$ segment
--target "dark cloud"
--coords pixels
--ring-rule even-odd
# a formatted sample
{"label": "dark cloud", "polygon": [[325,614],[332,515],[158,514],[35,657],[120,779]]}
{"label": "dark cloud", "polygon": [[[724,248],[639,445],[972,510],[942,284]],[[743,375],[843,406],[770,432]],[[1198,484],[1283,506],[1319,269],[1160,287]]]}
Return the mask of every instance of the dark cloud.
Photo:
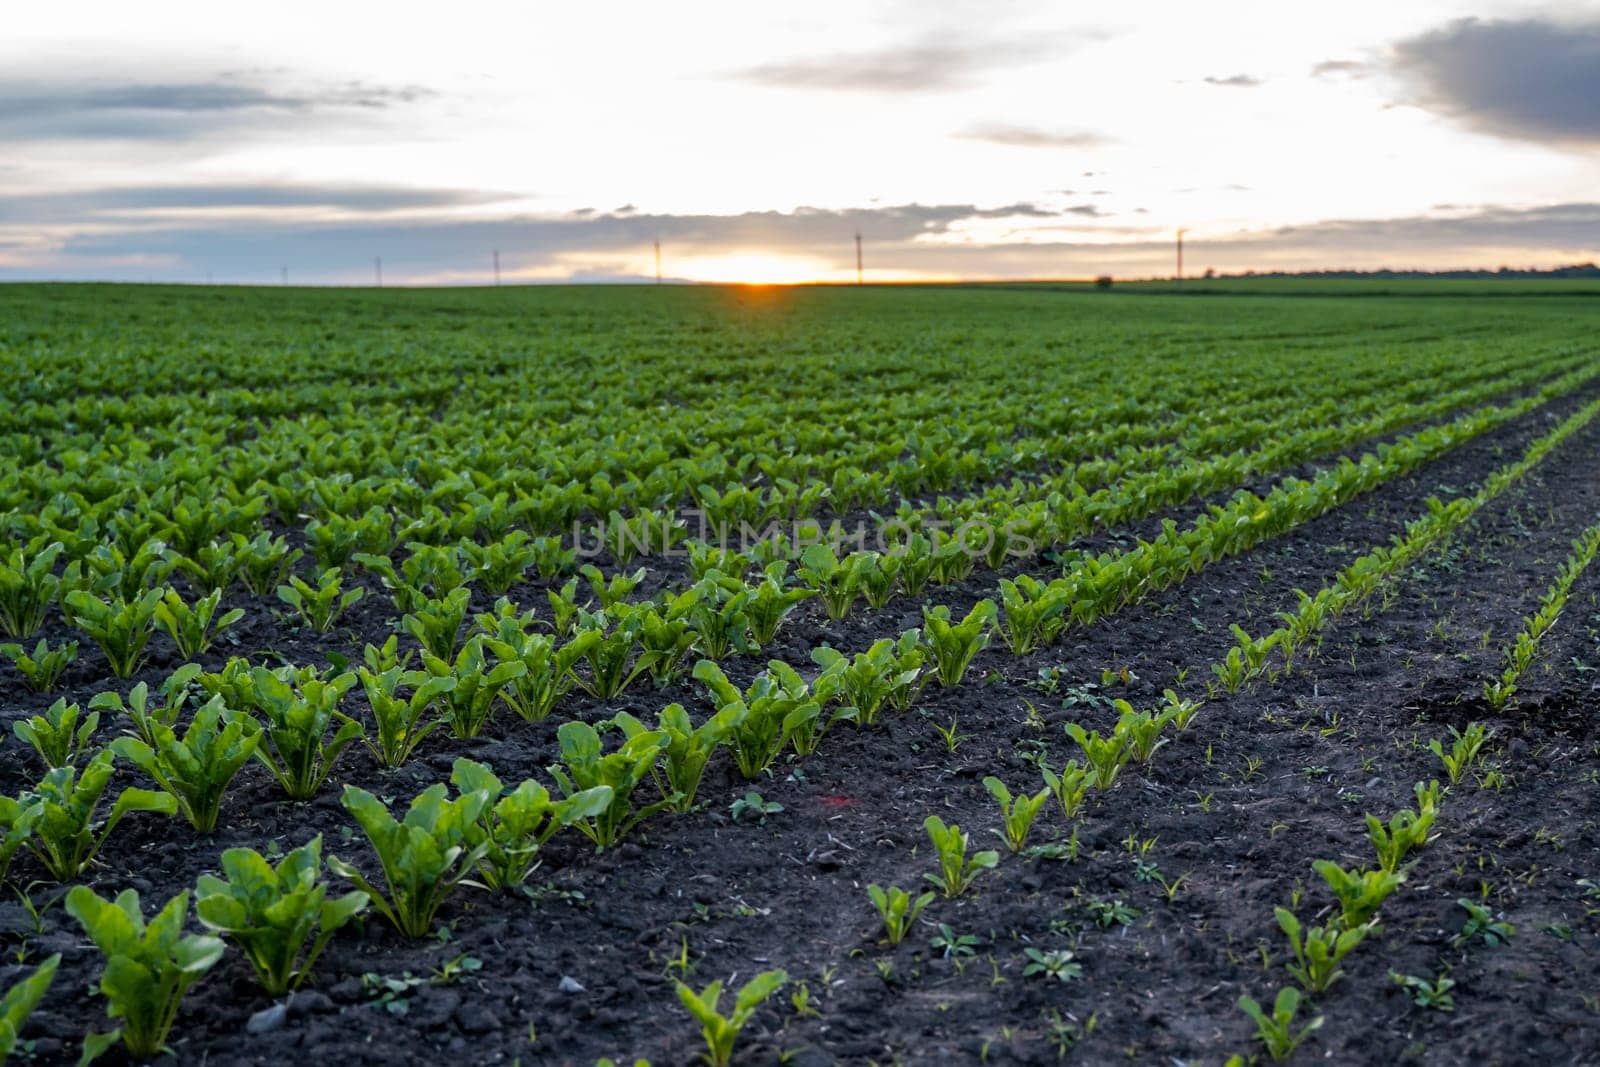
{"label": "dark cloud", "polygon": [[985,123],[972,126],[956,134],[962,139],[1013,147],[1059,149],[1080,149],[1096,147],[1110,143],[1110,139],[1100,134],[1088,131],[1075,131],[1053,130],[997,123]]}
{"label": "dark cloud", "polygon": [[1108,217],[1109,213],[1103,211],[1095,205],[1089,204],[1083,204],[1065,208],[1063,213],[1084,217],[1095,218]]}
{"label": "dark cloud", "polygon": [[470,190],[341,185],[233,184],[121,187],[91,191],[0,195],[0,223],[48,225],[122,218],[150,212],[225,209],[331,209],[348,212],[380,214],[385,212],[488,204],[517,198],[512,195]]}
{"label": "dark cloud", "polygon": [[1416,104],[1458,119],[1476,129],[1509,138],[1543,142],[1600,144],[1600,22],[1566,24],[1535,19],[1490,21],[1464,19],[1395,45],[1391,61],[1395,69],[1419,88]]}
{"label": "dark cloud", "polygon": [[1236,88],[1251,88],[1258,87],[1263,84],[1261,80],[1247,74],[1242,73],[1224,77],[1210,76],[1203,79],[1205,83],[1214,86]]}
{"label": "dark cloud", "polygon": [[291,118],[330,112],[372,112],[412,103],[431,95],[430,91],[416,86],[388,87],[352,82],[295,92],[275,91],[225,78],[219,81],[89,86],[42,82],[0,81],[0,140],[66,140],[89,139],[136,140],[179,140],[219,129],[231,129],[253,121]]}
{"label": "dark cloud", "polygon": [[897,94],[959,89],[977,84],[987,72],[1061,55],[1075,48],[1082,40],[978,41],[966,43],[923,42],[872,51],[815,56],[760,64],[731,74],[733,79],[768,88]]}

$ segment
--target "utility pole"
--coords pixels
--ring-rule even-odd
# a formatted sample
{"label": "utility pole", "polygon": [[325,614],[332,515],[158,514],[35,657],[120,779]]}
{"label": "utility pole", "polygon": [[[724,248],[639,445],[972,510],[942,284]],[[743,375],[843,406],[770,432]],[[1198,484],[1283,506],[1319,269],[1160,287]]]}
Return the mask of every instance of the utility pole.
{"label": "utility pole", "polygon": [[287,286],[288,284],[288,274],[287,265],[281,267],[281,275],[282,285]]}
{"label": "utility pole", "polygon": [[655,284],[659,286],[662,282],[661,257],[661,247],[659,239],[654,241]]}
{"label": "utility pole", "polygon": [[1178,287],[1181,288],[1183,281],[1183,236],[1186,231],[1182,228],[1177,229],[1176,252],[1176,282]]}
{"label": "utility pole", "polygon": [[858,286],[864,284],[862,246],[862,241],[861,234],[857,231],[854,238],[855,242],[857,277],[857,282]]}
{"label": "utility pole", "polygon": [[500,287],[501,281],[500,256],[498,250],[494,250],[493,254],[494,276],[494,283],[496,287]]}
{"label": "utility pole", "polygon": [[378,289],[383,287],[382,267],[381,257],[375,257],[375,268],[376,282]]}

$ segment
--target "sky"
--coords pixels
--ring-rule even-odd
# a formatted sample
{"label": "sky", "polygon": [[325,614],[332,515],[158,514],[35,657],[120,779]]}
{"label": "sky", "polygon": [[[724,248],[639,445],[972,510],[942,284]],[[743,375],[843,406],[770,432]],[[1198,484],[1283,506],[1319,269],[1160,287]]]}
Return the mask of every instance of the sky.
{"label": "sky", "polygon": [[1184,229],[1186,273],[1316,269],[1546,267],[1600,259],[1600,1],[1343,0],[1340,4],[907,0],[544,4],[464,2],[452,6],[285,0],[270,4],[84,2],[11,5],[0,41],[0,280],[89,279],[266,284],[375,284],[415,284],[492,284],[496,252],[504,283],[653,280],[656,242],[668,281],[855,281],[858,232],[866,281],[1171,275],[1178,229]]}

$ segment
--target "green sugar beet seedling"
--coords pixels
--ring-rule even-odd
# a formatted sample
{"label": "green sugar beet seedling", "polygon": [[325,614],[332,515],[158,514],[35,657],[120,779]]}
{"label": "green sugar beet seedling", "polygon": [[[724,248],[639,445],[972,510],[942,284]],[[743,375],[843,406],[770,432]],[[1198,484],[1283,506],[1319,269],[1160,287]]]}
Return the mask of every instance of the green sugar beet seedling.
{"label": "green sugar beet seedling", "polygon": [[740,773],[747,779],[755,779],[771,764],[796,732],[810,726],[815,739],[814,723],[820,716],[820,706],[802,682],[798,687],[784,684],[795,677],[793,670],[779,661],[772,661],[768,671],[758,674],[743,694],[732,684],[718,665],[709,660],[701,660],[694,667],[693,678],[705,685],[718,712],[734,709],[735,722],[728,742]]}
{"label": "green sugar beet seedling", "polygon": [[960,683],[973,658],[989,645],[997,612],[996,606],[991,599],[978,601],[960,623],[951,624],[949,609],[942,605],[924,609],[923,642],[934,662],[936,675],[942,687],[953,687]]}
{"label": "green sugar beet seedling", "polygon": [[862,578],[859,557],[849,556],[842,563],[828,544],[814,544],[807,547],[801,556],[801,565],[797,572],[798,578],[822,600],[826,613],[830,619],[840,620],[848,615],[860,591]]}
{"label": "green sugar beet seedling", "polygon": [[606,611],[618,605],[624,605],[634,590],[647,577],[647,570],[641,567],[631,574],[618,573],[607,578],[598,568],[591,564],[579,568],[579,575],[585,579],[602,611]]}
{"label": "green sugar beet seedling", "polygon": [[177,566],[180,557],[157,538],[143,536],[148,530],[127,529],[122,542],[101,542],[81,558],[81,564],[69,564],[61,588],[86,589],[94,595],[105,595],[109,600],[129,602],[139,599],[150,591],[160,590]]}
{"label": "green sugar beet seedling", "polygon": [[1292,986],[1286,986],[1277,993],[1271,1014],[1264,1012],[1259,1003],[1249,996],[1241,996],[1238,1003],[1241,1010],[1256,1023],[1256,1036],[1274,1062],[1281,1062],[1289,1057],[1306,1038],[1324,1023],[1323,1016],[1317,1016],[1297,1030],[1295,1026],[1302,1002],[1300,991]]}
{"label": "green sugar beet seedling", "polygon": [[269,771],[292,800],[307,800],[314,796],[330,774],[341,753],[364,733],[360,723],[337,709],[341,701],[357,681],[356,673],[348,671],[326,678],[310,667],[292,673],[293,683],[277,672],[257,667],[250,674],[250,706],[266,720],[261,742],[254,749],[254,756]]}
{"label": "green sugar beet seedling", "polygon": [[1014,797],[1006,786],[997,778],[990,776],[983,779],[983,785],[1000,806],[1003,829],[997,831],[1012,852],[1018,852],[1024,849],[1033,824],[1040,810],[1052,794],[1048,786],[1031,795],[1021,794]]}
{"label": "green sugar beet seedling", "polygon": [[467,577],[462,572],[460,552],[453,546],[434,546],[412,541],[405,546],[411,553],[398,569],[390,556],[370,553],[356,553],[351,560],[377,576],[390,595],[396,610],[404,615],[428,609],[431,603],[437,610],[440,600],[448,597],[463,586]]}
{"label": "green sugar beet seedling", "polygon": [[862,555],[859,573],[859,585],[861,593],[870,608],[875,610],[884,608],[897,592],[902,564],[901,556],[885,556],[876,552],[869,552]]}
{"label": "green sugar beet seedling", "polygon": [[772,642],[782,624],[801,602],[818,594],[815,589],[804,587],[790,587],[786,584],[788,564],[782,561],[776,561],[765,568],[761,579],[752,589],[751,595],[745,606],[745,613],[750,626],[752,640],[756,647],[764,647]]}
{"label": "green sugar beet seedling", "polygon": [[1116,781],[1122,769],[1132,757],[1126,733],[1114,731],[1109,737],[1104,737],[1097,731],[1086,731],[1078,723],[1066,723],[1063,728],[1068,737],[1079,746],[1085,756],[1091,784],[1098,791],[1109,789]]}
{"label": "green sugar beet seedling", "polygon": [[123,788],[103,821],[96,818],[100,804],[114,774],[113,753],[103,749],[79,770],[69,766],[49,771],[24,802],[23,819],[32,827],[27,845],[54,881],[65,883],[81,876],[114,829],[128,813],[145,811],[172,816],[178,809],[172,796],[137,788]]}
{"label": "green sugar beet seedling", "polygon": [[486,791],[471,791],[451,801],[444,783],[435,783],[412,800],[403,820],[395,820],[383,802],[358,786],[345,785],[341,803],[361,826],[380,861],[389,891],[387,896],[364,877],[356,867],[331,855],[327,866],[368,895],[373,906],[403,934],[414,939],[426,936],[443,901],[473,870],[488,849],[487,842],[471,847],[467,841],[491,797]]}
{"label": "green sugar beet seedling", "polygon": [[892,886],[885,889],[875,884],[869,884],[867,892],[883,923],[886,941],[893,946],[901,943],[924,908],[934,900],[934,891],[926,891],[914,898],[905,890]]}
{"label": "green sugar beet seedling", "polygon": [[249,540],[241,533],[233,533],[230,537],[236,552],[239,579],[252,594],[260,596],[274,589],[285,581],[290,569],[304,554],[298,549],[290,549],[285,538],[281,536],[274,538],[264,530]]}
{"label": "green sugar beet seedling", "polygon": [[485,655],[486,642],[480,637],[474,637],[465,644],[452,662],[440,658],[425,650],[422,654],[423,665],[429,678],[450,678],[454,684],[437,688],[435,697],[443,720],[455,738],[464,740],[477,737],[492,718],[495,706],[508,686],[526,674],[527,668],[521,660],[515,659],[501,661],[491,666]]}
{"label": "green sugar beet seedling", "polygon": [[152,778],[196,831],[209,834],[216,826],[224,793],[236,775],[253,756],[263,736],[258,723],[246,714],[227,711],[220,698],[214,698],[198,710],[182,736],[165,723],[152,722],[150,741],[139,737],[121,737],[112,743],[112,750]]}
{"label": "green sugar beet seedling", "polygon": [[469,609],[470,593],[466,588],[456,588],[439,599],[424,598],[401,620],[403,629],[420,643],[425,653],[442,660],[449,660],[455,656],[459,637]]}
{"label": "green sugar beet seedling", "polygon": [[1312,866],[1324,879],[1333,891],[1341,906],[1340,922],[1345,930],[1353,930],[1368,923],[1373,919],[1384,900],[1406,880],[1404,874],[1390,871],[1346,871],[1332,861],[1319,859]]}
{"label": "green sugar beet seedling", "polygon": [[1387,825],[1370,814],[1365,815],[1369,838],[1375,849],[1382,871],[1394,872],[1409,853],[1420,850],[1432,839],[1430,832],[1436,818],[1440,784],[1436,781],[1425,786],[1419,782],[1413,787],[1418,799],[1418,811],[1404,809],[1394,814]]}
{"label": "green sugar beet seedling", "polygon": [[30,655],[20,644],[0,644],[0,655],[10,660],[23,677],[25,685],[35,693],[47,693],[55,689],[66,669],[76,660],[79,646],[78,642],[70,641],[52,648],[46,640],[40,638]]}
{"label": "green sugar beet seedling", "polygon": [[700,1025],[707,1048],[704,1058],[710,1067],[727,1067],[731,1062],[737,1038],[758,1007],[787,983],[788,975],[784,970],[769,970],[756,975],[737,992],[732,1012],[724,1017],[718,1009],[724,984],[719,980],[711,983],[698,993],[682,982],[675,982],[678,999]]}
{"label": "green sugar beet seedling", "polygon": [[[655,655],[649,672],[657,687],[661,688],[677,679],[682,674],[684,658],[698,645],[705,647],[707,634],[692,628],[684,616],[689,610],[685,605],[685,598],[698,609],[699,589],[691,588],[660,610],[652,604],[640,608],[640,644],[645,651]],[[727,630],[713,631],[710,636],[715,640],[743,641],[744,625],[732,620]],[[724,620],[724,615],[714,612],[707,619]],[[724,655],[732,644],[719,646]]]}
{"label": "green sugar beet seedling", "polygon": [[593,726],[581,721],[564,722],[557,732],[562,763],[548,767],[565,799],[573,801],[603,786],[611,791],[608,803],[591,815],[575,818],[571,823],[601,850],[613,845],[645,819],[671,805],[672,796],[636,808],[633,793],[651,775],[669,739],[665,731],[640,731],[627,736],[617,750],[604,754],[600,736]]}
{"label": "green sugar beet seedling", "polygon": [[525,530],[513,529],[500,538],[481,545],[469,539],[459,542],[459,549],[471,568],[472,579],[491,595],[498,596],[504,594],[515,584],[522,581],[527,572],[535,566],[537,554],[531,543],[530,535]]}
{"label": "green sugar beet seedling", "polygon": [[241,568],[238,547],[231,539],[222,539],[209,542],[187,551],[178,563],[178,569],[190,577],[196,588],[208,588],[226,591],[238,578]]}
{"label": "green sugar beet seedling", "polygon": [[1362,942],[1371,930],[1370,924],[1347,929],[1336,925],[1304,927],[1293,913],[1287,909],[1280,907],[1274,910],[1280,927],[1289,939],[1294,961],[1287,968],[1291,976],[1309,993],[1323,993],[1344,974],[1338,966],[1344,957]]}
{"label": "green sugar beet seedling", "polygon": [[343,590],[342,573],[336,566],[321,572],[316,588],[295,575],[288,575],[287,583],[277,587],[277,597],[291,607],[306,626],[319,633],[330,632],[345,612],[364,597],[365,589],[359,586],[348,591]]}
{"label": "green sugar beet seedling", "polygon": [[31,975],[8,988],[0,999],[0,1067],[15,1049],[22,1029],[30,1015],[52,984],[61,958],[59,953],[44,960]]}
{"label": "green sugar beet seedling", "polygon": [[643,649],[639,642],[644,620],[642,611],[623,605],[614,608],[615,626],[611,625],[613,616],[604,612],[593,614],[579,610],[579,630],[596,633],[598,637],[585,647],[584,656],[590,667],[590,676],[574,675],[577,684],[592,696],[601,699],[610,699],[625,691],[654,665],[660,654]]}
{"label": "green sugar beet seedling", "polygon": [[26,793],[19,799],[0,794],[0,886],[4,883],[13,859],[25,844],[32,831],[33,815],[27,802],[31,800]]}
{"label": "green sugar beet seedling", "polygon": [[329,900],[322,874],[321,835],[285,855],[275,867],[255,851],[240,847],[226,850],[221,857],[222,878],[203,874],[196,884],[196,913],[202,925],[238,945],[255,971],[263,990],[275,999],[302,985],[333,935],[367,908],[369,897],[359,890]]}
{"label": "green sugar beet seedling", "polygon": [[[671,810],[687,811],[692,808],[708,761],[718,748],[727,743],[747,712],[742,705],[725,706],[695,728],[681,704],[673,703],[658,712],[657,732],[665,733],[667,740],[661,751],[664,765],[664,781],[659,766],[654,772],[661,795],[672,797]],[[643,724],[628,712],[620,712],[612,719],[627,737],[649,732]]]}
{"label": "green sugar beet seedling", "polygon": [[924,878],[939,888],[947,899],[964,893],[980,873],[998,865],[999,854],[992,850],[979,851],[968,858],[966,854],[969,842],[968,835],[955,825],[947,826],[939,816],[928,816],[923,823],[936,850],[939,864],[939,874],[925,874]]}
{"label": "green sugar beet seedling", "polygon": [[72,623],[92,639],[105,655],[114,676],[124,679],[136,673],[144,661],[144,650],[152,634],[156,608],[164,594],[164,589],[151,589],[139,596],[126,600],[116,596],[108,601],[99,599],[87,591],[75,590],[66,594],[64,600]]}
{"label": "green sugar beet seedling", "polygon": [[1068,760],[1058,775],[1041,760],[1038,766],[1047,788],[1056,799],[1065,817],[1070,820],[1075,819],[1081,810],[1091,783],[1090,772],[1076,760]]}
{"label": "green sugar beet seedling", "polygon": [[885,708],[896,691],[915,682],[921,665],[910,666],[902,669],[896,655],[896,641],[886,638],[877,641],[865,652],[856,654],[853,659],[825,645],[812,650],[811,658],[828,676],[837,678],[838,690],[844,702],[856,709],[855,720],[861,726],[875,725],[881,710]]}
{"label": "green sugar beet seedling", "polygon": [[1064,582],[1045,583],[1026,575],[1019,575],[1014,581],[1005,579],[999,581],[1004,617],[1001,635],[1014,655],[1024,656],[1054,641],[1064,629],[1070,602]]}
{"label": "green sugar beet seedling", "polygon": [[[660,640],[643,642],[647,651],[659,650],[661,656],[669,657],[669,676],[676,672],[680,659],[696,646],[705,658],[721,660],[736,652],[743,654],[755,651],[756,647],[750,635],[751,625],[747,609],[752,595],[751,590],[740,581],[712,571],[668,606],[670,612],[678,612],[683,621],[684,632],[670,643]],[[662,661],[658,659],[651,671],[662,678]],[[647,634],[650,618],[654,612],[649,610],[645,615]],[[685,643],[682,636],[693,635],[693,639]]]}
{"label": "green sugar beet seedling", "polygon": [[91,1034],[85,1039],[84,1061],[91,1060],[120,1041],[134,1060],[150,1059],[163,1050],[185,993],[222,958],[226,945],[214,936],[183,934],[183,924],[188,912],[189,893],[185,891],[172,898],[148,924],[144,921],[138,893],[130,888],[108,902],[86,886],[76,886],[66,895],[66,912],[78,921],[106,960],[99,987],[107,1002],[107,1014],[121,1025],[107,1034]]}
{"label": "green sugar beet seedling", "polygon": [[557,832],[581,820],[598,819],[610,807],[613,795],[611,787],[604,784],[555,801],[546,788],[531,778],[508,790],[487,765],[460,757],[454,763],[450,782],[464,795],[478,790],[487,793],[492,800],[468,829],[464,840],[472,849],[484,849],[477,867],[485,887],[492,890],[511,889],[524,883],[538,865],[540,849]]}
{"label": "green sugar beet seedling", "polygon": [[1135,710],[1127,700],[1115,699],[1113,705],[1120,715],[1114,728],[1116,732],[1126,737],[1128,750],[1132,758],[1141,764],[1148,765],[1156,751],[1171,739],[1161,736],[1167,727],[1175,722],[1179,709],[1171,704],[1158,711]]}
{"label": "green sugar beet seedling", "polygon": [[1458,784],[1477,760],[1488,737],[1488,727],[1480,722],[1471,722],[1463,733],[1452,726],[1448,728],[1452,743],[1448,753],[1439,740],[1431,740],[1427,746],[1443,763],[1452,785]]}
{"label": "green sugar beet seedling", "polygon": [[48,770],[73,765],[87,749],[88,741],[98,726],[100,719],[98,711],[92,711],[84,717],[78,704],[66,704],[65,699],[58,699],[43,714],[13,723],[13,733],[18,739],[31,746]]}
{"label": "green sugar beet seedling", "polygon": [[[129,692],[126,705],[120,695],[114,692],[103,692],[92,698],[89,705],[92,709],[112,711],[129,718],[134,735],[152,745],[157,737],[157,726],[174,727],[187,699],[187,690],[190,683],[202,677],[202,670],[198,664],[188,664],[174,672],[159,687],[157,700],[152,704],[148,685],[143,682],[136,684]],[[230,661],[239,665],[244,661]]]}
{"label": "green sugar beet seedling", "polygon": [[12,549],[0,562],[0,634],[17,639],[30,637],[43,625],[47,611],[58,595],[62,583],[53,571],[57,559],[65,549],[61,542],[53,542],[36,552],[18,547]]}
{"label": "green sugar beet seedling", "polygon": [[574,667],[603,636],[594,630],[585,630],[558,644],[558,639],[550,635],[528,632],[533,620],[531,612],[521,617],[507,599],[496,603],[494,615],[478,615],[477,623],[485,648],[499,663],[520,662],[525,670],[513,678],[501,689],[501,698],[520,718],[530,722],[543,721],[575,686]]}
{"label": "green sugar beet seedling", "polygon": [[195,659],[210,648],[219,635],[244,617],[243,609],[235,608],[217,616],[222,594],[220,587],[190,607],[175,590],[167,588],[153,612],[156,625],[170,636],[184,660]]}
{"label": "green sugar beet seedling", "polygon": [[[376,729],[375,734],[363,734],[362,741],[382,768],[392,769],[403,765],[426,737],[444,723],[436,717],[429,717],[429,712],[435,710],[441,697],[455,688],[456,680],[453,675],[436,676],[419,671],[407,671],[395,665],[376,672],[367,667],[358,667],[356,672],[365,693]],[[401,687],[411,688],[410,696],[401,695]]]}

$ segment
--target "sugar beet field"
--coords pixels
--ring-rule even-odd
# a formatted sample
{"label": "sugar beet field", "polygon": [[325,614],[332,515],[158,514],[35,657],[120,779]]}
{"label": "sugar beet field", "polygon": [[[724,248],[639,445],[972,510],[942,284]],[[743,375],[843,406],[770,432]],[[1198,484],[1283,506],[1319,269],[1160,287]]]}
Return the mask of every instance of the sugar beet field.
{"label": "sugar beet field", "polygon": [[1122,288],[275,290],[80,286],[0,288],[0,692],[6,727],[0,751],[0,1055],[14,1062],[399,1064],[857,1064],[1600,1063],[1600,307],[1600,292],[1554,285],[1329,286],[1177,293]]}

